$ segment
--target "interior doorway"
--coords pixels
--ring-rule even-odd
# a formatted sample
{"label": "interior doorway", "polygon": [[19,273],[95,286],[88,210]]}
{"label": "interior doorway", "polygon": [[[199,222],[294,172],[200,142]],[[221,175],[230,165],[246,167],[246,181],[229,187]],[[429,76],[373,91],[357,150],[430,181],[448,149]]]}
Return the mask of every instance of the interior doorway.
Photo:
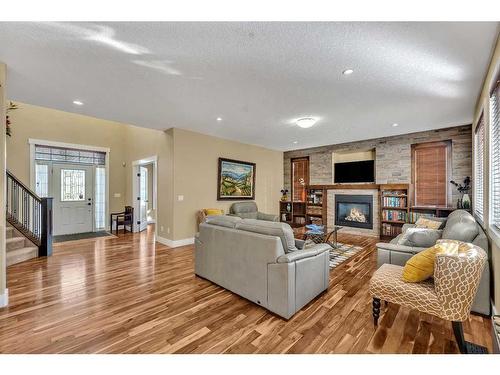
{"label": "interior doorway", "polygon": [[157,207],[157,156],[153,156],[151,157],[135,161],[132,164],[133,171],[132,176],[134,211],[137,218],[134,223],[134,231],[139,232],[145,230],[149,224],[156,223]]}

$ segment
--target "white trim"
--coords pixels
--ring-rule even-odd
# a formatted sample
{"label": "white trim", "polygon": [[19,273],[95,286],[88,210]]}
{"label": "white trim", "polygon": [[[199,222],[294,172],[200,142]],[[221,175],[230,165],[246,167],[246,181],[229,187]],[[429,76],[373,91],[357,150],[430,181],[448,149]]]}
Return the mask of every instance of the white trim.
{"label": "white trim", "polygon": [[[156,212],[156,219],[158,218],[157,200],[158,162],[158,155],[154,155],[142,159],[136,160],[132,162],[132,205],[134,208],[134,215],[139,212],[140,208],[137,203],[139,201],[136,199],[138,192],[138,186],[137,181],[135,178],[139,171],[139,167],[144,165],[153,164],[153,208]],[[139,232],[139,226],[137,225],[137,221],[134,217],[133,232]],[[158,233],[158,229],[155,224],[155,237]],[[156,224],[156,220],[151,222]],[[147,224],[150,224],[149,220]]]}
{"label": "white trim", "polygon": [[158,236],[156,236],[156,241],[169,247],[173,248],[190,245],[194,244],[194,237],[178,240],[172,240]]}
{"label": "white trim", "polygon": [[70,148],[91,151],[95,151],[109,153],[111,148],[97,146],[77,144],[46,140],[34,139],[31,138],[27,140],[29,144],[46,146],[66,148]]}
{"label": "white trim", "polygon": [[[109,228],[109,215],[110,211],[109,208],[110,200],[109,187],[110,183],[109,176],[110,148],[97,146],[77,144],[62,142],[28,138],[28,143],[30,147],[30,178],[29,185],[32,190],[35,191],[35,145],[68,148],[72,148],[81,150],[101,152],[105,152],[105,174],[106,178],[105,185],[106,202],[105,213],[105,229]],[[95,222],[95,209],[93,206],[93,230],[96,231]],[[95,165],[94,167],[94,178],[95,176]],[[92,189],[96,189],[94,185]],[[93,200],[95,200],[95,196],[93,196]]]}
{"label": "white trim", "polygon": [[0,294],[0,308],[4,307],[8,305],[8,289],[5,289],[4,294]]}

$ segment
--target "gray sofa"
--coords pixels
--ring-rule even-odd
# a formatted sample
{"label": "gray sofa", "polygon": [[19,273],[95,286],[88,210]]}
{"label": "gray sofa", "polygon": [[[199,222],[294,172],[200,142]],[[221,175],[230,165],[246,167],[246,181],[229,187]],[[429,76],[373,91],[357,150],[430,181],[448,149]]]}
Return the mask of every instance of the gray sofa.
{"label": "gray sofa", "polygon": [[248,202],[237,202],[232,204],[230,208],[230,216],[237,216],[243,219],[253,219],[279,222],[279,216],[272,214],[266,214],[258,211],[257,204],[252,201]]}
{"label": "gray sofa", "polygon": [[305,248],[303,241],[295,240],[290,225],[283,223],[240,218],[233,216],[212,216],[204,223],[200,224],[200,230],[195,239],[195,274],[209,280],[283,317],[288,319],[309,302],[328,288],[329,278],[329,254],[330,246],[326,244],[318,244]]}
{"label": "gray sofa", "polygon": [[[471,214],[463,210],[456,210],[451,213],[447,219],[438,219],[443,222],[439,231],[425,231],[418,233],[419,237],[413,247],[399,244],[404,236],[408,237],[407,232],[409,228],[414,228],[415,224],[404,224],[402,233],[388,243],[377,243],[378,257],[378,267],[385,263],[404,266],[407,260],[417,253],[431,246],[435,243],[436,238],[451,239],[472,243],[484,249],[489,255],[488,246],[488,240],[483,230]],[[484,269],[480,284],[472,309],[474,312],[486,315],[490,315],[490,271],[489,262]],[[419,242],[426,246],[416,246]]]}

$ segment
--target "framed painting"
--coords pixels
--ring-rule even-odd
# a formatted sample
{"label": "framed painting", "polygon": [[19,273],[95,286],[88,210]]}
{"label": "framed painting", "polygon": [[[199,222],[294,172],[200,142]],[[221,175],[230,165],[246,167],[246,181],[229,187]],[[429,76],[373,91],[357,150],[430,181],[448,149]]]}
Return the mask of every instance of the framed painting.
{"label": "framed painting", "polygon": [[245,162],[231,159],[219,158],[218,169],[218,193],[217,200],[251,200],[255,199],[255,181],[256,167],[255,163]]}

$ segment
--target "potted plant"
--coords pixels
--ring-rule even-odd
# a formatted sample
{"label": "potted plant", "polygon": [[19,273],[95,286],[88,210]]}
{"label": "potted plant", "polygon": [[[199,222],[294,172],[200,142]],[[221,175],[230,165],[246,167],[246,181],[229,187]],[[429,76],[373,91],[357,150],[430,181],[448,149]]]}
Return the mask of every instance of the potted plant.
{"label": "potted plant", "polygon": [[461,194],[461,198],[458,200],[457,204],[457,208],[471,209],[471,201],[468,193],[471,189],[471,180],[469,176],[468,176],[464,179],[462,184],[458,184],[458,183],[452,180],[449,182],[452,184],[456,187],[458,192]]}
{"label": "potted plant", "polygon": [[11,121],[10,121],[8,113],[13,110],[18,109],[18,108],[17,104],[16,104],[11,101],[10,100],[9,105],[6,111],[7,114],[6,119],[6,134],[7,136],[11,136]]}

